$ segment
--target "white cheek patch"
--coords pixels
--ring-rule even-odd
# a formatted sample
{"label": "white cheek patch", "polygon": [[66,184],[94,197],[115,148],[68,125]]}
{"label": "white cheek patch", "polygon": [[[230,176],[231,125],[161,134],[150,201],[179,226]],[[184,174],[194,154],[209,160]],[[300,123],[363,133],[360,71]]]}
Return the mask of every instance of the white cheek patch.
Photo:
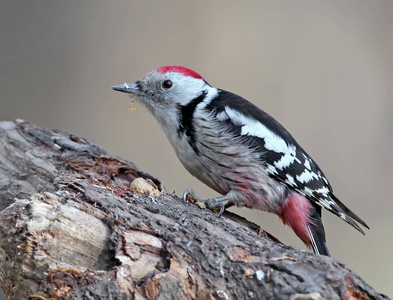
{"label": "white cheek patch", "polygon": [[202,79],[187,76],[177,73],[167,73],[166,77],[174,82],[172,89],[168,91],[170,97],[178,102],[178,104],[185,106],[191,102],[194,99],[201,95],[201,91],[205,91],[206,95],[203,102],[200,103],[201,109],[211,102],[218,94],[218,89],[208,86],[204,80]]}

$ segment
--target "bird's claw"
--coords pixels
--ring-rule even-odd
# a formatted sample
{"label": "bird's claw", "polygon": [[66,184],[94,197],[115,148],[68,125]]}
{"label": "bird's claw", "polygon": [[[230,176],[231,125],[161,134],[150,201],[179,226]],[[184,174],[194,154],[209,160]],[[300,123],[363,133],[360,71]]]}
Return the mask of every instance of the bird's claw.
{"label": "bird's claw", "polygon": [[188,189],[184,191],[183,196],[182,195],[183,200],[187,202],[190,197],[194,202],[204,202],[203,200],[201,201],[194,191],[193,189]]}
{"label": "bird's claw", "polygon": [[212,210],[218,210],[219,208],[219,216],[220,216],[224,213],[225,209],[225,203],[220,199],[216,198],[212,198],[205,200],[202,199],[197,196],[193,189],[188,189],[186,190],[185,190],[182,197],[184,201],[188,201],[189,197],[190,198],[197,204],[199,203],[203,204],[202,207],[198,204],[199,207],[204,208],[203,205],[209,209]]}

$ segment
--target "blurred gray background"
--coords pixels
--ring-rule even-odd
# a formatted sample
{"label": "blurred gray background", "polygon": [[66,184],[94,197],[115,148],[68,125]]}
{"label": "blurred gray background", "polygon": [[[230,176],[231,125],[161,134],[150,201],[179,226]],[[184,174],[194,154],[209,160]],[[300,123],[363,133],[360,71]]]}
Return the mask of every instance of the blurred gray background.
{"label": "blurred gray background", "polygon": [[[393,1],[338,1],[89,1],[6,1],[0,12],[1,32],[0,64],[0,120],[25,119],[42,126],[70,131],[100,145],[112,154],[122,156],[163,181],[168,191],[175,188],[178,195],[191,186],[203,197],[217,196],[214,192],[201,184],[184,170],[159,127],[146,109],[137,104],[137,110],[129,113],[130,101],[126,95],[111,91],[111,86],[137,80],[150,70],[166,65],[182,65],[195,70],[214,86],[234,92],[252,101],[279,120],[318,163],[328,177],[338,197],[366,221],[372,229],[364,236],[328,212],[323,215],[331,255],[360,275],[380,292],[393,296],[393,238],[392,229],[393,201],[390,187],[393,183],[393,100]],[[245,209],[235,209],[287,244],[304,249],[299,239],[275,216]]]}

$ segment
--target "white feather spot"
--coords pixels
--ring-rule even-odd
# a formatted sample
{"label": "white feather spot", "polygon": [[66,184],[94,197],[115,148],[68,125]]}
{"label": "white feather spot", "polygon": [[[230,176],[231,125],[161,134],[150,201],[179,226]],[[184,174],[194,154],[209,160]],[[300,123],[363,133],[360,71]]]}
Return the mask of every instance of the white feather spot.
{"label": "white feather spot", "polygon": [[294,179],[291,175],[287,174],[286,175],[287,179],[285,181],[289,184],[293,186],[296,186]]}
{"label": "white feather spot", "polygon": [[275,175],[273,174],[278,174],[278,173],[277,169],[273,166],[268,164],[267,167],[267,169],[268,173]]}
{"label": "white feather spot", "polygon": [[326,195],[331,191],[326,187],[321,187],[323,188],[320,188],[316,190],[315,191],[315,192],[320,193]]}
{"label": "white feather spot", "polygon": [[331,210],[331,208],[330,204],[323,200],[319,200],[318,202],[317,200],[317,204],[323,207],[328,210]]}
{"label": "white feather spot", "polygon": [[287,148],[288,152],[278,161],[273,163],[277,169],[283,170],[286,167],[290,166],[296,160],[300,163],[301,163],[299,159],[295,156],[296,154],[296,148],[293,146]]}
{"label": "white feather spot", "polygon": [[296,179],[302,183],[306,183],[312,180],[313,178],[318,179],[318,176],[313,172],[307,171],[309,170],[304,170],[304,171],[300,176],[298,175],[297,174]]}
{"label": "white feather spot", "polygon": [[341,212],[339,212],[339,216],[344,220],[347,220],[347,215],[345,213]]}
{"label": "white feather spot", "polygon": [[307,169],[311,170],[310,162],[309,159],[306,158],[305,161],[304,165]]}

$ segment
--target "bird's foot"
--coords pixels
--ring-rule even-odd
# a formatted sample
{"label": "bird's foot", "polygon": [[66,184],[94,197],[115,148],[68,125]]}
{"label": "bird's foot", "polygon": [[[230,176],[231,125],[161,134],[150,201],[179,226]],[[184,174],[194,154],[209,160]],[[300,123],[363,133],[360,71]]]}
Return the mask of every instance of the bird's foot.
{"label": "bird's foot", "polygon": [[214,211],[219,209],[219,215],[220,217],[223,213],[225,209],[226,205],[229,201],[229,200],[225,195],[223,196],[207,199],[205,200],[198,197],[195,192],[191,189],[187,189],[183,194],[183,200],[187,202],[190,197],[200,208],[201,206],[197,204],[200,203],[204,204],[208,209],[209,209]]}

